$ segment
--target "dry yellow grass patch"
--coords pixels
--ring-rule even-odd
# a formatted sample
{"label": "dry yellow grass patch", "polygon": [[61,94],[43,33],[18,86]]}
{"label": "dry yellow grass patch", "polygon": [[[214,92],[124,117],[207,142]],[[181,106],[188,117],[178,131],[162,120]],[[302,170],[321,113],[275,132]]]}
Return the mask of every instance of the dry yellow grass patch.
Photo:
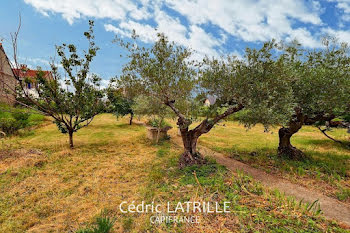
{"label": "dry yellow grass patch", "polygon": [[[68,139],[66,135],[61,135],[54,124],[38,129],[34,135],[21,138],[6,139],[5,144],[12,144],[11,154],[0,160],[0,232],[22,232],[26,230],[30,232],[59,232],[76,230],[81,223],[91,222],[92,218],[105,209],[111,210],[118,215],[120,202],[140,199],[139,189],[143,186],[150,167],[155,156],[155,148],[145,140],[145,129],[141,126],[127,126],[127,119],[118,121],[111,115],[105,114],[97,117],[90,126],[79,131],[74,137],[76,149],[72,150],[68,149]],[[122,226],[116,223],[115,230],[121,230]],[[34,148],[42,153],[36,154],[31,152]]]}

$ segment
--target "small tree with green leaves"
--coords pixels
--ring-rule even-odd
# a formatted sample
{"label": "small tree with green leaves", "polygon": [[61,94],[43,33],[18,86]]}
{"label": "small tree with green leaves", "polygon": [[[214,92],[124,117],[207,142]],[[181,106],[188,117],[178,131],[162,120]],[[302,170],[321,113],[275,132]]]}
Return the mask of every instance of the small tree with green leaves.
{"label": "small tree with green leaves", "polygon": [[[89,45],[88,49],[84,52],[82,56],[78,54],[76,46],[72,44],[64,44],[60,46],[56,46],[57,53],[61,60],[60,64],[65,72],[65,78],[62,79],[57,67],[53,62],[51,65],[52,71],[48,77],[43,71],[38,71],[36,77],[37,86],[35,86],[38,96],[34,96],[27,92],[25,88],[25,81],[19,72],[15,74],[20,86],[20,95],[30,102],[36,109],[47,115],[51,116],[61,132],[69,135],[69,144],[72,149],[74,147],[73,140],[73,134],[80,129],[89,125],[97,114],[103,111],[104,107],[102,100],[103,92],[100,88],[100,78],[95,74],[90,75],[90,65],[99,48],[95,45],[93,31],[94,21],[89,21],[90,28],[84,35],[88,41]],[[19,64],[16,59],[17,57],[15,52],[15,67],[18,68]],[[16,49],[17,42],[12,44]]]}
{"label": "small tree with green leaves", "polygon": [[129,124],[132,125],[133,118],[134,116],[134,112],[132,108],[132,106],[134,102],[132,99],[127,98],[122,89],[113,88],[111,85],[107,90],[107,95],[109,103],[108,113],[109,112],[110,112],[114,113],[117,117],[122,116],[124,116],[130,114],[130,117]]}
{"label": "small tree with green leaves", "polygon": [[[180,130],[184,148],[184,152],[180,159],[180,166],[203,163],[203,159],[197,150],[198,138],[203,134],[207,133],[221,120],[232,114],[245,108],[251,114],[255,114],[254,118],[247,118],[247,124],[253,124],[261,122],[267,125],[283,120],[285,113],[291,111],[292,107],[289,103],[291,91],[283,79],[284,75],[283,62],[274,58],[271,51],[275,46],[274,42],[266,43],[261,50],[247,50],[246,62],[240,61],[234,57],[230,57],[224,60],[206,59],[199,65],[190,59],[192,54],[190,50],[172,43],[162,34],[158,34],[158,39],[151,48],[138,47],[136,43],[126,43],[119,39],[116,40],[129,51],[130,62],[124,66],[121,82],[137,86],[140,93],[156,99],[163,104],[171,109],[177,118],[177,124]],[[194,119],[192,113],[197,110],[195,98],[201,92],[218,97],[209,114],[197,126],[190,128]]]}

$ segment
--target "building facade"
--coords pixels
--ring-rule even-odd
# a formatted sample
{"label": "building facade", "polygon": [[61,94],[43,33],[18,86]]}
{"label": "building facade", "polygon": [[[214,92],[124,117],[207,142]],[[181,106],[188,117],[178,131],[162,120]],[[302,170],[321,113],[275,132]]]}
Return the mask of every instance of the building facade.
{"label": "building facade", "polygon": [[15,77],[8,58],[5,52],[1,43],[0,44],[0,102],[12,105],[15,103],[16,97],[16,92],[15,90],[17,81]]}
{"label": "building facade", "polygon": [[[37,92],[38,88],[38,84],[36,80],[37,74],[40,71],[30,69],[25,65],[22,64],[19,69],[13,69],[13,73],[21,80],[23,87],[25,93],[30,96],[34,98],[35,98],[39,97]],[[43,71],[44,73],[44,78],[48,79],[52,79],[52,73],[49,71]]]}

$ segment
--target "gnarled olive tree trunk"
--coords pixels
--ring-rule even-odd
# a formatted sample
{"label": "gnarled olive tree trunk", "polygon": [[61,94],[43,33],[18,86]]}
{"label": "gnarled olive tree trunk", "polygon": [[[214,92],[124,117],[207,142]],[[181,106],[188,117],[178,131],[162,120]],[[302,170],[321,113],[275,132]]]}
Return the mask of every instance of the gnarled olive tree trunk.
{"label": "gnarled olive tree trunk", "polygon": [[167,105],[177,114],[178,118],[177,124],[179,127],[184,148],[184,151],[181,156],[179,162],[180,167],[190,166],[196,164],[202,164],[206,161],[197,150],[197,144],[198,140],[201,135],[209,132],[213,127],[217,123],[222,119],[223,119],[230,115],[243,109],[243,105],[239,105],[235,107],[228,108],[224,113],[217,115],[214,119],[210,120],[205,118],[198,126],[191,130],[189,130],[189,126],[191,123],[191,121],[178,111],[171,102],[166,102],[166,106]]}
{"label": "gnarled olive tree trunk", "polygon": [[296,159],[296,160],[304,158],[304,153],[300,150],[293,146],[292,145],[290,141],[292,136],[300,130],[304,123],[306,118],[302,113],[300,109],[296,109],[292,121],[291,119],[287,127],[282,127],[279,131],[279,141],[278,154],[281,156],[285,156],[291,159]]}
{"label": "gnarled olive tree trunk", "polygon": [[202,164],[204,161],[203,157],[200,154],[197,150],[197,146],[198,138],[205,132],[200,132],[198,129],[188,130],[188,127],[183,128],[181,124],[179,124],[181,121],[179,117],[178,123],[180,129],[181,136],[184,148],[184,151],[180,158],[179,165],[180,163],[180,167],[197,164]]}
{"label": "gnarled olive tree trunk", "polygon": [[312,125],[320,121],[329,121],[335,118],[335,114],[329,114],[322,112],[312,114],[312,117],[306,115],[302,113],[301,109],[295,108],[295,113],[292,120],[291,119],[287,127],[282,127],[279,131],[279,141],[278,154],[281,156],[285,156],[291,159],[299,160],[305,158],[305,154],[300,150],[293,146],[290,141],[292,136],[300,130],[304,124],[307,125]]}
{"label": "gnarled olive tree trunk", "polygon": [[291,159],[296,159],[296,160],[304,158],[304,153],[300,150],[293,146],[290,141],[292,136],[297,132],[298,132],[301,127],[301,125],[299,124],[295,124],[291,125],[291,123],[288,128],[282,127],[279,131],[279,141],[278,154],[281,156],[285,156]]}

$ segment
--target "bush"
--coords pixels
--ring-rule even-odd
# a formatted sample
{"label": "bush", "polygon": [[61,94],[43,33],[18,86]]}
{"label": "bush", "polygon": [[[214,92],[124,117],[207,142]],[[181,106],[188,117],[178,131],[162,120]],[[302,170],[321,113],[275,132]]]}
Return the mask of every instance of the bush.
{"label": "bush", "polygon": [[18,123],[20,127],[20,128],[24,128],[24,127],[28,126],[29,122],[29,118],[30,114],[26,112],[14,112],[12,115],[13,117]]}
{"label": "bush", "polygon": [[15,119],[11,117],[12,118],[0,118],[0,130],[4,132],[7,135],[12,134],[19,130],[20,128],[20,124]]}
{"label": "bush", "polygon": [[4,107],[1,106],[4,111],[0,111],[0,131],[4,132],[6,135],[10,135],[15,133],[20,129],[39,124],[44,118],[45,117],[41,115],[28,112],[25,110],[17,108],[13,108],[8,106]]}
{"label": "bush", "polygon": [[[159,127],[159,119],[150,119],[147,123],[147,125],[157,128]],[[163,120],[160,128],[163,128],[167,126],[170,126],[170,124]]]}

